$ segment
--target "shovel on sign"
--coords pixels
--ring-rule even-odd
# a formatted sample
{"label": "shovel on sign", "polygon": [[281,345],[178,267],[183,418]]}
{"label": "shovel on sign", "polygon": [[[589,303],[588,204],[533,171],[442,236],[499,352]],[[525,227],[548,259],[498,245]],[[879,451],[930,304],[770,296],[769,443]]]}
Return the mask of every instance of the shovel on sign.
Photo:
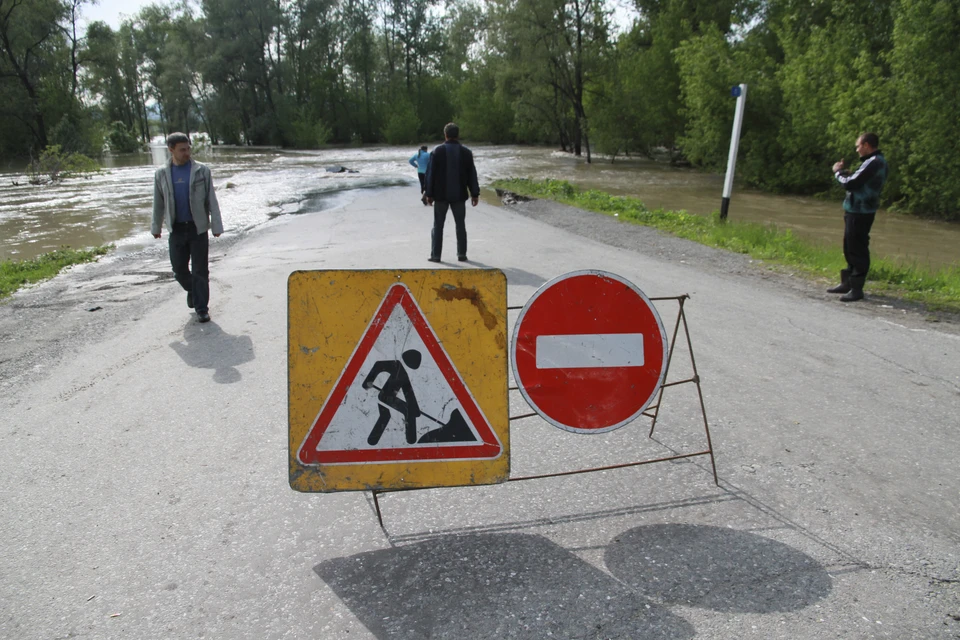
{"label": "shovel on sign", "polygon": [[449,421],[445,424],[429,415],[421,413],[420,414],[441,425],[440,427],[426,433],[417,440],[418,444],[425,443],[436,443],[476,441],[477,438],[467,424],[459,409],[454,409],[451,413]]}

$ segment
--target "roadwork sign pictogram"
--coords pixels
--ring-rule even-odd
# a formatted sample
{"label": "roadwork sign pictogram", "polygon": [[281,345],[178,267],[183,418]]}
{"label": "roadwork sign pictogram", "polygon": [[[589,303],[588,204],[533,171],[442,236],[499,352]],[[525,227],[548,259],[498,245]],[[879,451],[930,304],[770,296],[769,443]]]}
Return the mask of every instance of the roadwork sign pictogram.
{"label": "roadwork sign pictogram", "polygon": [[506,389],[506,283],[502,272],[491,270],[419,270],[410,272],[360,271],[295,272],[289,279],[290,328],[289,333],[291,487],[305,491],[333,491],[351,489],[380,489],[481,484],[504,481],[509,473]]}
{"label": "roadwork sign pictogram", "polygon": [[[403,284],[395,284],[389,290],[299,451],[298,458],[304,464],[331,464],[495,458],[501,454],[501,444],[435,336],[408,288]],[[425,410],[433,406],[433,416]],[[363,427],[370,426],[368,434]]]}
{"label": "roadwork sign pictogram", "polygon": [[601,271],[577,271],[560,276],[544,284],[525,305],[516,323],[512,354],[514,374],[521,392],[532,408],[551,424],[568,431],[583,433],[598,433],[612,430],[631,422],[647,408],[663,382],[667,352],[666,334],[657,310],[639,288],[617,275]]}

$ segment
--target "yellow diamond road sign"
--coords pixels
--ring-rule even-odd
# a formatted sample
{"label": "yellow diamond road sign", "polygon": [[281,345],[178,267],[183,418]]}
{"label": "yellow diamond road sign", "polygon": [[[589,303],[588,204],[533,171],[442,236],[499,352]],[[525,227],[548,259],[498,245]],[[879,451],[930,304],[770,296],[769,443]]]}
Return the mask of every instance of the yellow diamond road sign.
{"label": "yellow diamond road sign", "polygon": [[289,474],[292,489],[309,492],[451,486],[500,483],[509,477],[509,423],[507,393],[506,277],[500,270],[335,270],[293,272],[288,281]]}

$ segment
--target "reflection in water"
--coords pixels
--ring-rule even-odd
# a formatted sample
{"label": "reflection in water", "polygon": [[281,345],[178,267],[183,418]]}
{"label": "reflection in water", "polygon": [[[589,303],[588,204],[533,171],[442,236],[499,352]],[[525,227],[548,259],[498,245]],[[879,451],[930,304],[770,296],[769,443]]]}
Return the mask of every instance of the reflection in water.
{"label": "reflection in water", "polygon": [[[89,178],[77,178],[42,187],[31,186],[19,171],[0,172],[0,258],[28,258],[63,246],[82,247],[114,242],[123,250],[135,250],[153,241],[149,234],[154,168],[165,160],[166,150],[161,145],[148,152],[106,158],[104,171]],[[216,147],[196,150],[195,157],[212,168],[227,232],[250,228],[278,215],[312,213],[347,203],[359,189],[416,184],[415,171],[406,163],[412,147],[350,148],[308,152],[273,149]],[[682,209],[705,215],[719,208],[723,177],[634,159],[619,159],[614,163],[599,161],[589,165],[571,155],[542,147],[474,146],[481,184],[508,177],[556,178],[619,195],[637,196],[652,208]],[[832,246],[840,246],[843,225],[840,202],[733,190],[730,219],[771,223]],[[878,217],[871,235],[876,255],[941,267],[958,261],[960,225],[923,220],[884,211]],[[340,164],[358,173],[328,173],[326,166]],[[483,198],[490,203],[495,198],[492,189],[484,189]]]}

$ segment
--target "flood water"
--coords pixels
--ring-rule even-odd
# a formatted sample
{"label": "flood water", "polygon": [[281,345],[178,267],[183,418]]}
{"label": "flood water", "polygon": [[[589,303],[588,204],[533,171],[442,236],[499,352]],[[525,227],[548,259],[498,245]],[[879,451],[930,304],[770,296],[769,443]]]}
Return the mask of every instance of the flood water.
{"label": "flood water", "polygon": [[[0,259],[25,259],[65,246],[77,248],[114,243],[120,252],[136,251],[155,241],[150,234],[154,169],[165,161],[165,148],[155,147],[152,152],[107,158],[105,170],[93,177],[71,179],[55,185],[32,186],[19,171],[0,171]],[[273,149],[225,148],[194,149],[194,158],[211,166],[227,233],[251,229],[280,216],[316,213],[349,201],[363,189],[410,185],[412,199],[418,198],[415,170],[406,163],[414,147],[387,147],[335,149],[310,152]],[[682,209],[703,215],[719,209],[723,177],[636,159],[600,160],[588,165],[584,160],[548,148],[473,145],[485,202],[496,203],[495,193],[484,186],[499,178],[520,177],[565,179],[577,185],[642,199],[650,208]],[[938,268],[960,263],[960,224],[925,220],[881,210],[871,233],[874,255]],[[831,246],[840,246],[843,228],[841,202],[734,190],[729,219],[771,223]],[[339,165],[356,172],[330,173],[326,168]]]}

